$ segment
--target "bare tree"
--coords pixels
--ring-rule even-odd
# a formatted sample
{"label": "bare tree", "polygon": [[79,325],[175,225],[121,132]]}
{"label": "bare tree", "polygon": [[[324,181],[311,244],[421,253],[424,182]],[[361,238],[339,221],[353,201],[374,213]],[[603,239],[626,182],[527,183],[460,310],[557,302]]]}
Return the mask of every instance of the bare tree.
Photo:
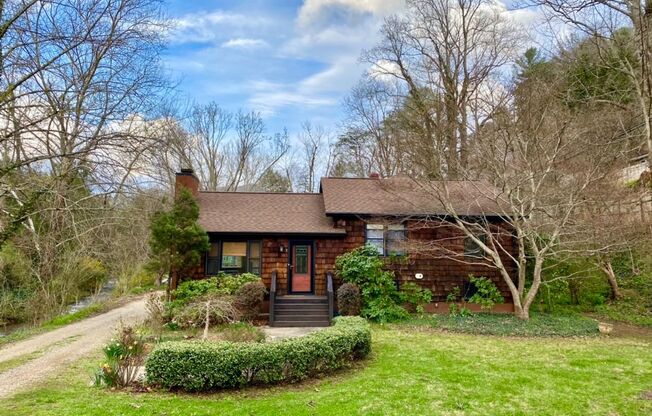
{"label": "bare tree", "polygon": [[299,169],[301,170],[301,176],[299,180],[299,189],[303,192],[311,193],[316,191],[320,178],[327,175],[331,167],[333,156],[331,151],[332,147],[328,135],[321,125],[313,126],[309,121],[302,124],[302,130],[298,136],[302,165]]}
{"label": "bare tree", "polygon": [[[625,75],[630,78],[635,107],[639,115],[643,141],[647,147],[649,166],[652,166],[652,6],[649,2],[626,0],[577,0],[569,1],[547,0],[533,0],[530,4],[540,5],[554,17],[569,25],[593,41],[603,65],[611,70]],[[633,40],[632,44],[636,54],[614,53],[615,48],[622,47],[623,28],[633,28]],[[616,107],[621,104],[611,99],[605,99]]]}
{"label": "bare tree", "polygon": [[192,108],[189,123],[190,133],[194,140],[193,147],[194,159],[203,188],[210,191],[215,191],[219,189],[225,163],[224,142],[232,126],[233,115],[222,109],[216,103],[212,102],[204,106],[198,104]]}
{"label": "bare tree", "polygon": [[[500,68],[510,61],[517,39],[518,31],[515,25],[508,23],[494,3],[482,0],[409,0],[407,12],[403,16],[388,18],[382,30],[383,40],[381,44],[364,54],[363,59],[374,65],[374,72],[382,77],[398,80],[403,86],[405,101],[409,97],[414,113],[420,117],[422,136],[419,141],[438,142],[438,148],[448,155],[442,161],[446,169],[437,169],[437,173],[443,172],[449,177],[455,177],[458,167],[466,167],[468,156],[469,136],[473,131],[473,117],[489,118],[493,107],[475,108],[482,113],[475,115],[469,113],[483,88],[494,77],[499,76]],[[432,105],[433,99],[442,105]]]}
{"label": "bare tree", "polygon": [[366,76],[344,100],[344,106],[347,113],[347,119],[345,123],[346,132],[340,137],[338,144],[341,159],[348,162],[355,167],[355,174],[359,176],[367,176],[374,172],[384,177],[394,176],[402,170],[400,154],[396,136],[391,134],[391,129],[387,128],[386,123],[398,105],[395,95],[392,91],[393,86]]}
{"label": "bare tree", "polygon": [[[459,171],[459,177],[467,182],[431,182],[415,177],[416,183],[450,213],[449,223],[479,247],[484,256],[482,263],[498,269],[511,293],[517,316],[526,320],[541,285],[545,261],[601,251],[612,243],[599,244],[591,239],[592,226],[584,220],[586,213],[594,209],[611,187],[616,165],[614,161],[623,145],[622,130],[613,127],[617,115],[588,120],[559,101],[556,86],[546,82],[533,82],[518,101],[518,106],[503,107],[500,115],[474,135],[475,165]],[[469,193],[478,196],[467,203],[461,203]],[[478,212],[470,217],[464,212],[470,208]],[[528,283],[528,265],[533,269]],[[514,280],[510,270],[515,270]],[[505,235],[514,236],[506,240]]]}

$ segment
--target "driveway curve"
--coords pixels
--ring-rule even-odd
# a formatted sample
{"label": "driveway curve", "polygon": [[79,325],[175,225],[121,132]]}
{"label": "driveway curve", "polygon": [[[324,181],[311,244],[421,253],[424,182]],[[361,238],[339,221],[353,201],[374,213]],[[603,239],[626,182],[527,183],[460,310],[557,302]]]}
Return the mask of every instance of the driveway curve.
{"label": "driveway curve", "polygon": [[[54,374],[76,360],[102,347],[114,334],[114,330],[120,321],[130,324],[142,321],[146,316],[145,299],[141,298],[107,312],[28,339],[8,345],[0,350],[0,366],[7,361],[21,360],[25,357],[26,362],[8,370],[0,373],[0,399],[9,397],[20,391],[30,388]],[[36,359],[28,359],[30,355],[37,355]]]}

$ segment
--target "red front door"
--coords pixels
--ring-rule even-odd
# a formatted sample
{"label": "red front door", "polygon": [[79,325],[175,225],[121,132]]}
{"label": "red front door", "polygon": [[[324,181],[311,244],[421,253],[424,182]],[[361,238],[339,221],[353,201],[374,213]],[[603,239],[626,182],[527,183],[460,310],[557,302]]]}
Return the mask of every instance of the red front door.
{"label": "red front door", "polygon": [[291,277],[291,292],[296,293],[305,293],[312,292],[312,283],[311,272],[312,246],[308,244],[294,244],[292,248],[290,269]]}

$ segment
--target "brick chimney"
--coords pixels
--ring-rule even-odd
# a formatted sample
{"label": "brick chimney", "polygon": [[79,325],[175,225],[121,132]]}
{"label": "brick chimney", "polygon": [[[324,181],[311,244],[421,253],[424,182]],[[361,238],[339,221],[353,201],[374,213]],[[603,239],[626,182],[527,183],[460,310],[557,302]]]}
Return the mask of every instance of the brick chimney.
{"label": "brick chimney", "polygon": [[380,174],[376,172],[373,172],[369,174],[369,178],[372,179],[380,179]]}
{"label": "brick chimney", "polygon": [[186,188],[192,193],[194,197],[197,197],[199,192],[199,180],[194,173],[193,169],[189,168],[182,168],[180,172],[176,173],[175,184],[175,196],[178,195],[182,187]]}

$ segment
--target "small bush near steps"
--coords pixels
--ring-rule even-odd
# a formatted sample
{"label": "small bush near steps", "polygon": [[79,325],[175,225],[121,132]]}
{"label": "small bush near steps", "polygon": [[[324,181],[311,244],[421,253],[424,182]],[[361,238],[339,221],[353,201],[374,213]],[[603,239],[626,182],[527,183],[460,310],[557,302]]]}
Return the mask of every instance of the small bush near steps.
{"label": "small bush near steps", "polygon": [[337,300],[339,313],[344,316],[355,316],[360,315],[361,309],[361,299],[360,290],[357,285],[350,283],[343,283],[337,291]]}
{"label": "small bush near steps", "polygon": [[238,289],[235,295],[235,306],[240,312],[244,320],[249,321],[253,321],[259,315],[266,291],[266,286],[260,281],[255,282],[250,282],[245,284]]}
{"label": "small bush near steps", "polygon": [[149,383],[171,389],[178,389],[188,391],[205,391],[259,384],[274,384],[284,382],[293,382],[348,366],[354,360],[366,357],[371,349],[371,331],[366,321],[358,317],[337,317],[333,326],[306,336],[273,343],[191,342],[171,342],[160,344],[152,351],[146,362],[147,379]]}

